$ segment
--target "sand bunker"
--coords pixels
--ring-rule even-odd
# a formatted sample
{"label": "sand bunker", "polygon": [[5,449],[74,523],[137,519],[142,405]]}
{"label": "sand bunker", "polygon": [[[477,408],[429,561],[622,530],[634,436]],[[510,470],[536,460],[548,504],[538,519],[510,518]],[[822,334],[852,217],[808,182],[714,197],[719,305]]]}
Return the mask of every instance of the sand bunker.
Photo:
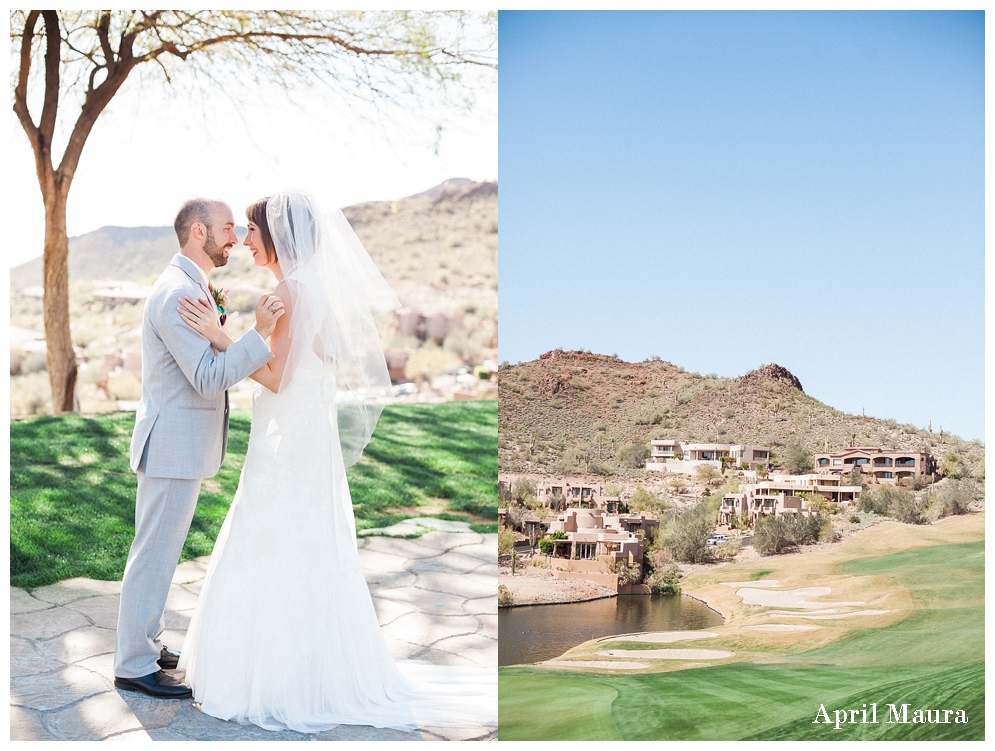
{"label": "sand bunker", "polygon": [[828,605],[839,606],[861,605],[866,604],[862,601],[852,602],[811,602],[805,598],[821,596],[831,593],[831,589],[827,587],[811,587],[780,591],[770,591],[748,587],[737,590],[736,594],[742,598],[744,604],[753,605],[798,608],[824,608]]}
{"label": "sand bunker", "polygon": [[733,656],[734,652],[715,650],[693,649],[662,649],[658,650],[640,650],[636,651],[616,650],[605,650],[596,652],[598,656],[617,657],[637,657],[643,659],[705,660],[720,659]]}
{"label": "sand bunker", "polygon": [[599,641],[659,643],[670,643],[679,641],[703,639],[716,637],[717,633],[702,631],[675,631],[671,632],[652,632],[635,635],[618,637],[605,637]]}
{"label": "sand bunker", "polygon": [[758,581],[721,582],[726,586],[737,587],[748,586],[754,588],[763,588],[780,586],[779,580],[761,580]]}
{"label": "sand bunker", "polygon": [[770,615],[777,615],[781,617],[798,617],[812,619],[836,619],[854,616],[873,616],[886,614],[892,611],[888,610],[863,610],[845,613],[829,614],[820,615],[809,613],[788,613],[784,612],[778,613],[770,613]]}
{"label": "sand bunker", "polygon": [[645,664],[632,662],[587,661],[576,661],[554,660],[541,663],[544,666],[562,668],[594,668],[614,670],[626,670],[643,669],[649,666]]}
{"label": "sand bunker", "polygon": [[744,626],[743,629],[746,630],[762,632],[790,632],[814,630],[820,628],[819,626],[811,625],[772,624],[764,624],[762,625]]}

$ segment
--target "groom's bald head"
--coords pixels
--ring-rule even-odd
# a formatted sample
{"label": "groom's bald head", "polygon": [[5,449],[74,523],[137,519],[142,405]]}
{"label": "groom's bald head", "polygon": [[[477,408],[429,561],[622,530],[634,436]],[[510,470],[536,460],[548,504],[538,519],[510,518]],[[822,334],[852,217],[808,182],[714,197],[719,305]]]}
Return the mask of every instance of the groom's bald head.
{"label": "groom's bald head", "polygon": [[186,246],[190,238],[191,227],[198,222],[209,228],[214,224],[220,211],[227,209],[227,204],[219,200],[197,197],[185,201],[179,210],[174,221],[174,228],[181,248]]}

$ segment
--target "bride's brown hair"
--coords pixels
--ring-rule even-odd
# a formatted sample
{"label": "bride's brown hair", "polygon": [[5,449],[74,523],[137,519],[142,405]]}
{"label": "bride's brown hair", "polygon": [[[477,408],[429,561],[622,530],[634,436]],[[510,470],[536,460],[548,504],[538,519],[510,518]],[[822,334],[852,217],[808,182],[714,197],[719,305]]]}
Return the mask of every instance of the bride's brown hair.
{"label": "bride's brown hair", "polygon": [[275,246],[272,239],[267,219],[267,207],[270,197],[266,197],[256,201],[246,209],[246,216],[249,221],[255,224],[259,227],[261,234],[267,263],[272,262],[276,256]]}

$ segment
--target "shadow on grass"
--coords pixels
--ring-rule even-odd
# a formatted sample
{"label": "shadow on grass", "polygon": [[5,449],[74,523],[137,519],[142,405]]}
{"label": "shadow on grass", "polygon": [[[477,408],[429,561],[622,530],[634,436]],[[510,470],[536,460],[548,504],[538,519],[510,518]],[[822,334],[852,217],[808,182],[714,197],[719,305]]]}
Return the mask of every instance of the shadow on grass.
{"label": "shadow on grass", "polygon": [[[114,413],[90,417],[71,415],[12,421],[10,425],[10,541],[11,586],[33,588],[74,576],[117,581],[122,576],[134,531],[134,504],[137,480],[129,465],[129,449],[134,413]],[[414,514],[402,513],[405,508],[421,506],[433,499],[446,499],[448,509],[496,520],[497,412],[495,401],[431,405],[400,405],[387,407],[363,460],[348,471],[359,529],[390,525]],[[248,443],[250,420],[248,413],[236,413],[231,416],[227,457],[218,475],[204,482],[181,560],[209,554],[236,490]]]}

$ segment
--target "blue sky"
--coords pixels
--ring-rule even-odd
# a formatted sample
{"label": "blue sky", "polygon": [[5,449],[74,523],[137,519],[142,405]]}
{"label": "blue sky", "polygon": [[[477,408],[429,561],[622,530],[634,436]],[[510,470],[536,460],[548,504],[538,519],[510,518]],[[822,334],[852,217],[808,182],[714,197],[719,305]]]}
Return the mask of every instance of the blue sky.
{"label": "blue sky", "polygon": [[500,16],[499,136],[500,208],[500,359],[526,361],[556,347],[592,350],[636,362],[654,354],[691,371],[734,376],[776,361],[797,375],[808,394],[836,408],[984,439],[984,17],[982,12],[502,12]]}

